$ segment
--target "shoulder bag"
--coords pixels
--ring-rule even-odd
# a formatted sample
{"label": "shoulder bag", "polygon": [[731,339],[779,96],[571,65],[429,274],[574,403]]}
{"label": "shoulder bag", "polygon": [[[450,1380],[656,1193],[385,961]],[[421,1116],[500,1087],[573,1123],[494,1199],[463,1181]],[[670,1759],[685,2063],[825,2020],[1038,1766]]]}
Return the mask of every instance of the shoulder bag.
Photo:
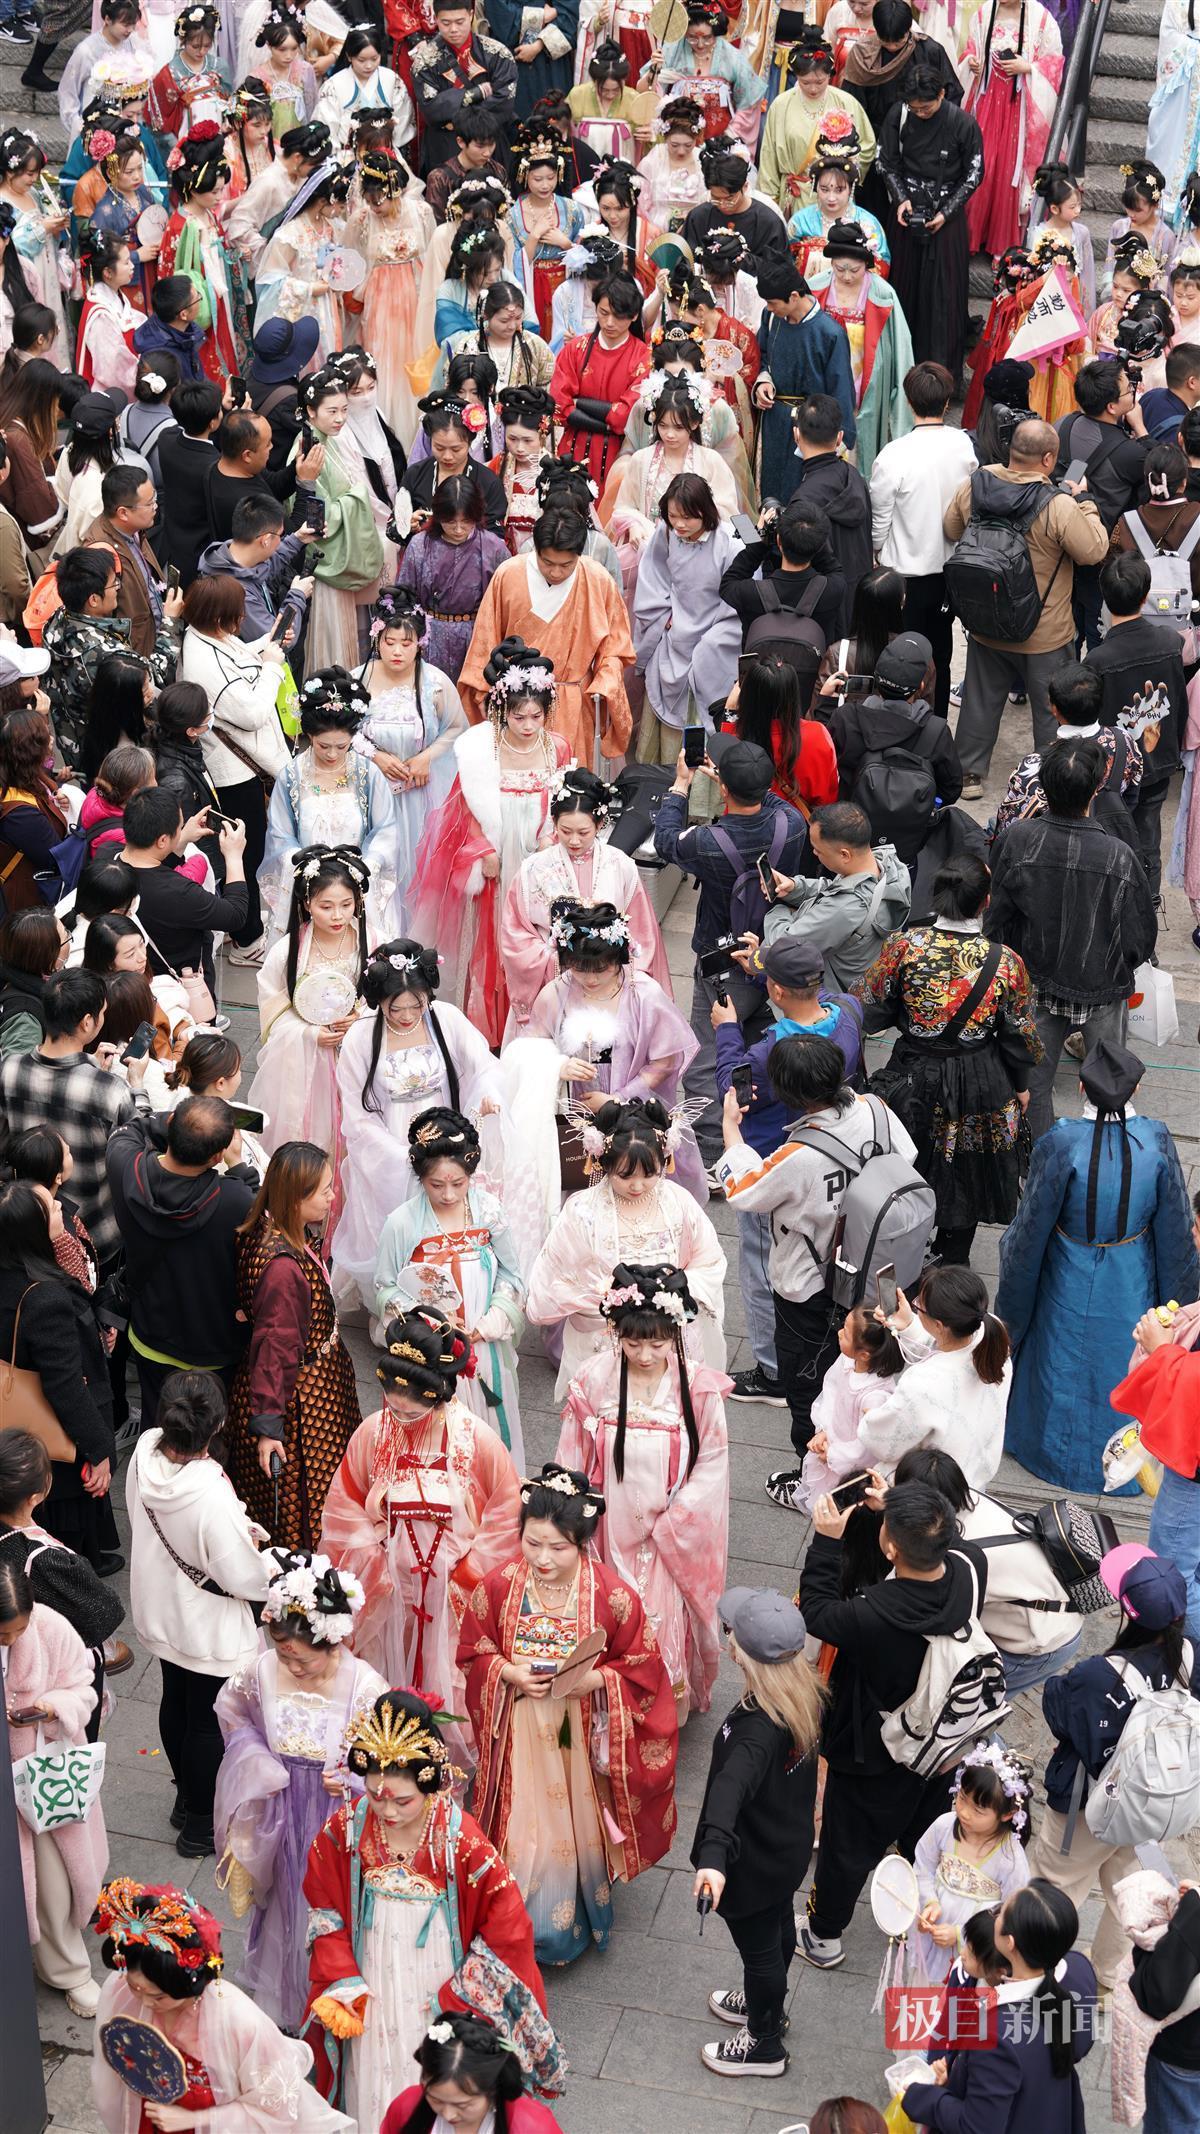
{"label": "shoulder bag", "polygon": [[18,1367],[15,1362],[22,1305],[36,1284],[30,1284],[17,1304],[9,1359],[0,1362],[0,1431],[19,1429],[27,1431],[41,1443],[52,1461],[73,1465],[78,1457],[78,1447],[68,1436],[45,1395],[38,1371]]}

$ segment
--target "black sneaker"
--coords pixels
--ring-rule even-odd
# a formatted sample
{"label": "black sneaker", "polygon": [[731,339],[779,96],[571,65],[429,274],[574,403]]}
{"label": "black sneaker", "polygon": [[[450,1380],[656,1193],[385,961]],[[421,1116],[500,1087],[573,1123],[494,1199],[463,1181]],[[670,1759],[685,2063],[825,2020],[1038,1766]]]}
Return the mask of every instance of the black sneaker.
{"label": "black sneaker", "polygon": [[190,1817],[185,1817],[184,1823],[175,1842],[175,1849],[180,1856],[191,1859],[199,1859],[215,1853],[215,1837],[212,1822],[203,1824]]}
{"label": "black sneaker", "polygon": [[723,2076],[779,2077],[786,2073],[789,2058],[782,2047],[764,2047],[743,2027],[730,2037],[705,2044],[701,2049],[701,2060],[710,2071]]}
{"label": "black sneaker", "polygon": [[778,1506],[804,1514],[807,1510],[800,1496],[802,1468],[776,1471],[769,1474],[764,1485],[767,1495]]}
{"label": "black sneaker", "polygon": [[126,1560],[123,1554],[113,1551],[101,1555],[96,1565],[97,1574],[102,1578],[110,1578],[120,1573],[125,1567]]}
{"label": "black sneaker", "polygon": [[786,1406],[781,1380],[770,1377],[757,1362],[752,1368],[733,1374],[733,1383],[729,1398],[734,1401],[753,1402],[780,1407]]}
{"label": "black sneaker", "polygon": [[35,67],[32,63],[20,76],[20,84],[32,92],[47,95],[57,95],[59,84],[40,66]]}
{"label": "black sneaker", "polygon": [[18,19],[7,23],[0,23],[0,42],[12,45],[31,46],[36,42],[35,30],[23,21]]}
{"label": "black sneaker", "polygon": [[[734,2026],[745,2026],[747,2004],[744,1992],[740,1989],[716,1989],[708,1996],[708,2005],[711,2012],[721,2020]],[[787,2033],[791,2018],[785,2014],[781,2021],[781,2032]]]}

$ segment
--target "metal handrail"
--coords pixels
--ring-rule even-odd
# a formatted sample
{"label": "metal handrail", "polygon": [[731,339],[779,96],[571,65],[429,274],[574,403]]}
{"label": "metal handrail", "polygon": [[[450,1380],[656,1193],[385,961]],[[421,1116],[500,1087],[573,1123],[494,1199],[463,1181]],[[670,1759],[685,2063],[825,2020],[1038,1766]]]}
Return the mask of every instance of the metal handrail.
{"label": "metal handrail", "polygon": [[1047,144],[1045,161],[1051,163],[1061,160],[1069,171],[1080,172],[1086,152],[1086,137],[1091,88],[1109,17],[1111,0],[1091,0],[1086,14],[1079,24]]}

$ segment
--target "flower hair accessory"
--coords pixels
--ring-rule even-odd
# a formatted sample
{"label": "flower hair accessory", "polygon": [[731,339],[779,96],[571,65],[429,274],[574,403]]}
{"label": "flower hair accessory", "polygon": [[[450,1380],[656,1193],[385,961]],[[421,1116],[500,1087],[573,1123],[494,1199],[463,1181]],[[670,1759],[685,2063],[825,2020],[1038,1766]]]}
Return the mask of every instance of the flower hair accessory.
{"label": "flower hair accessory", "polygon": [[[220,1926],[214,1916],[172,1885],[144,1885],[128,1877],[115,1878],[99,1894],[94,1931],[113,1941],[115,1968],[126,1969],[129,1947],[151,1947],[190,1970],[205,1968],[217,1975],[223,1968]],[[148,1909],[139,1909],[139,1901],[148,1898],[156,1900]]]}
{"label": "flower hair accessory", "polygon": [[701,107],[690,98],[680,97],[664,104],[653,121],[651,131],[656,139],[665,139],[670,132],[689,131],[696,140],[705,132],[705,118]]}
{"label": "flower hair accessory", "polygon": [[277,1549],[267,1552],[280,1564],[280,1571],[270,1580],[262,1611],[265,1622],[281,1622],[292,1616],[301,1616],[308,1625],[314,1643],[341,1644],[353,1633],[354,1619],[365,1604],[365,1589],[354,1575],[336,1570],[327,1556]]}
{"label": "flower hair accessory", "polygon": [[1027,1770],[1019,1758],[999,1740],[982,1740],[971,1746],[956,1770],[954,1782],[956,1791],[961,1790],[967,1769],[982,1767],[993,1771],[1000,1781],[1006,1800],[1015,1803],[1011,1820],[1013,1831],[1018,1833],[1028,1825],[1027,1803],[1030,1797],[1031,1789]]}
{"label": "flower hair accessory", "polygon": [[[638,390],[640,403],[651,413],[657,413],[660,405],[665,399],[685,398],[701,419],[708,412],[714,397],[714,387],[712,381],[702,374],[688,371],[674,374],[664,369],[651,371],[640,383]],[[697,332],[695,339],[702,341],[702,337]]]}
{"label": "flower hair accessory", "polygon": [[369,634],[372,642],[389,629],[406,627],[411,629],[422,651],[429,640],[429,621],[424,607],[406,588],[390,587],[381,591],[371,612]]}
{"label": "flower hair accessory", "polygon": [[103,161],[113,154],[117,145],[116,136],[105,128],[96,128],[91,132],[87,146],[88,153],[93,160],[98,162]]}
{"label": "flower hair accessory", "polygon": [[220,17],[217,9],[201,0],[195,0],[195,4],[185,7],[177,16],[174,23],[174,34],[177,40],[182,42],[197,29],[204,28],[211,30],[214,36],[220,25]]}
{"label": "flower hair accessory", "polygon": [[448,2045],[454,2041],[455,2033],[449,2022],[439,2022],[431,2025],[426,2032],[426,2042],[441,2046]]}

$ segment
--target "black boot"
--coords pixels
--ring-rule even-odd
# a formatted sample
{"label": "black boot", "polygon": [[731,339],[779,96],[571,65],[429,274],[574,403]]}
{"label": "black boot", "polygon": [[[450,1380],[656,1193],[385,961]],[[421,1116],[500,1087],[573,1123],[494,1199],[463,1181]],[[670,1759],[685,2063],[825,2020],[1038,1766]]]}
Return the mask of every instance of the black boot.
{"label": "black boot", "polygon": [[34,45],[28,64],[20,77],[21,84],[33,91],[57,95],[59,84],[46,73],[46,62],[57,47],[57,40],[46,40],[39,38]]}

